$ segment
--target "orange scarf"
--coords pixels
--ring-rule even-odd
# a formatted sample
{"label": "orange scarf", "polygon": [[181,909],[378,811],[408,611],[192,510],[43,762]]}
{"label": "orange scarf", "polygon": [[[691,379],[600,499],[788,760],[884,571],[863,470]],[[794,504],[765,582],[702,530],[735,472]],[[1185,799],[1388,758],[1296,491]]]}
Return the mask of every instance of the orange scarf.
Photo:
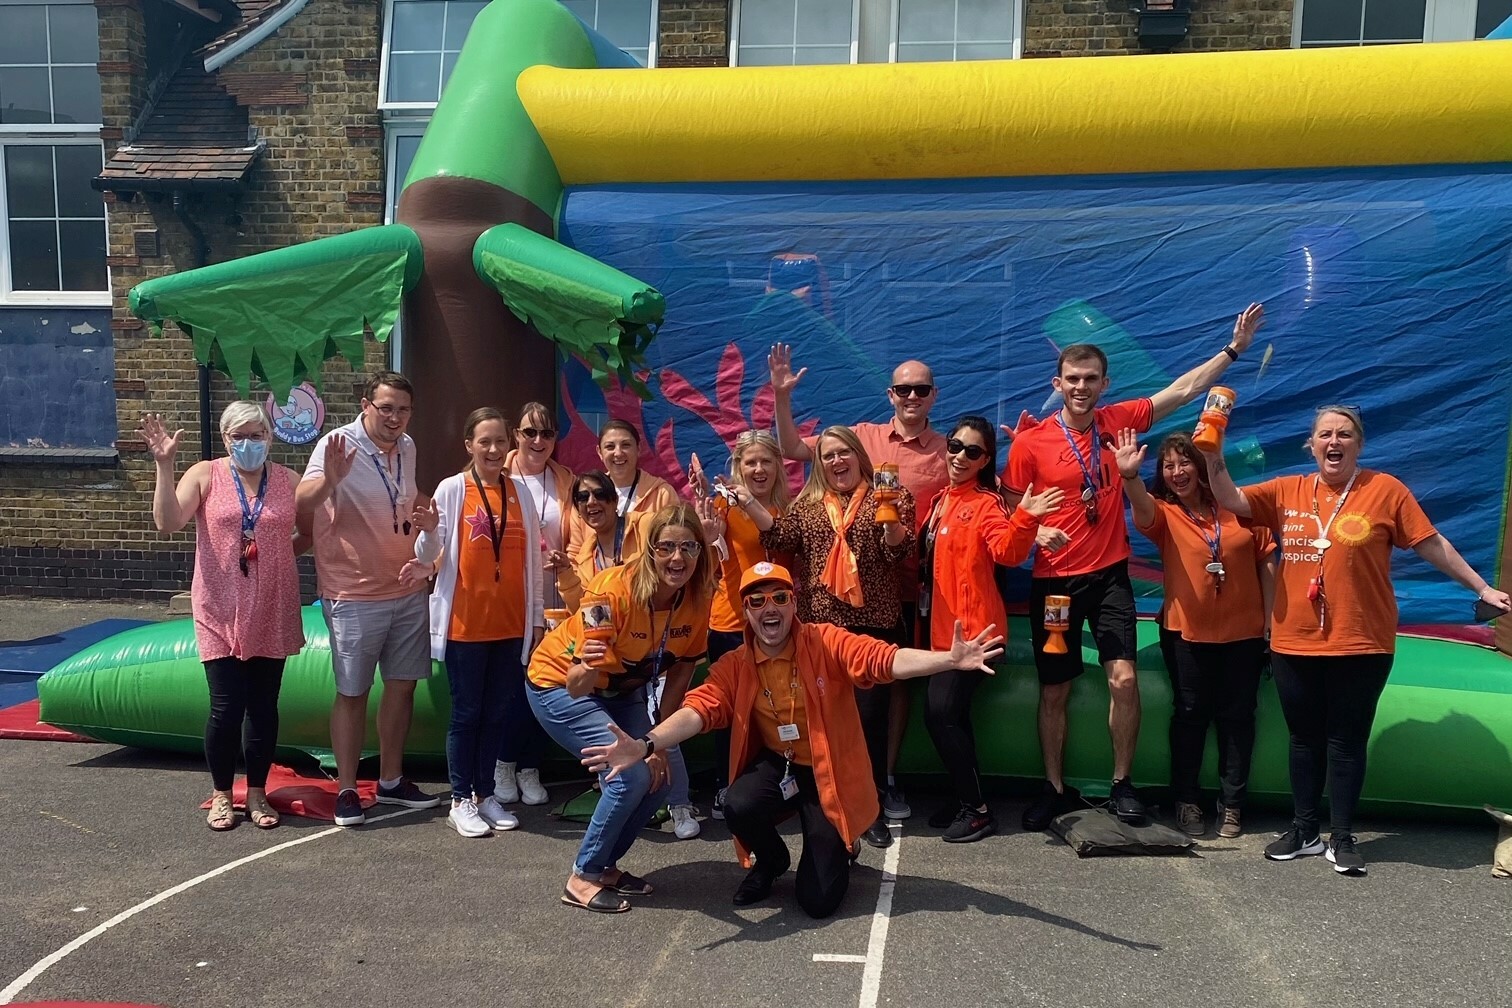
{"label": "orange scarf", "polygon": [[865,498],[867,488],[863,485],[856,488],[842,514],[840,498],[832,492],[824,493],[823,504],[835,535],[820,581],[834,596],[856,608],[862,607],[864,602],[855,553],[846,540],[845,535],[858,513]]}

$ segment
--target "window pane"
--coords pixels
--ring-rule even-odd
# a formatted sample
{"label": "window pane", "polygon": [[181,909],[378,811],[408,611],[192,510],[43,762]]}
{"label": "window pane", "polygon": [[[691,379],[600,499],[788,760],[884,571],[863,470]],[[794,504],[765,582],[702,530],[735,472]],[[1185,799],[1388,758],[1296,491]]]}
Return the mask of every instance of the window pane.
{"label": "window pane", "polygon": [[98,34],[96,11],[91,4],[75,5],[54,5],[49,7],[51,63],[96,63],[99,58]]}
{"label": "window pane", "polygon": [[899,42],[897,58],[899,62],[949,62],[955,59],[955,47],[949,43],[920,43],[906,44]]}
{"label": "window pane", "polygon": [[395,138],[395,191],[402,187],[408,175],[412,163],[421,141],[421,136],[408,134],[401,134]]}
{"label": "window pane", "polygon": [[800,65],[831,64],[840,64],[849,63],[851,58],[850,45],[830,47],[812,47],[798,48],[794,55],[794,63]]}
{"label": "window pane", "polygon": [[95,67],[56,67],[52,70],[54,123],[102,123],[102,116],[100,80]]}
{"label": "window pane", "polygon": [[41,6],[0,6],[0,64],[29,63],[44,63],[47,50],[45,8]]}
{"label": "window pane", "polygon": [[441,63],[441,57],[438,53],[391,54],[389,65],[388,100],[394,102],[434,102],[438,100]]}
{"label": "window pane", "polygon": [[962,43],[957,46],[955,60],[962,61],[1004,59],[1011,59],[1013,55],[1013,46],[1010,41],[1000,43]]}
{"label": "window pane", "polygon": [[460,50],[473,21],[486,4],[482,2],[453,2],[446,5],[446,22],[443,42],[445,50],[454,51]]}
{"label": "window pane", "polygon": [[396,0],[393,6],[393,22],[391,48],[396,51],[429,50],[437,51],[441,50],[444,4],[427,0]]}
{"label": "window pane", "polygon": [[1002,40],[1012,38],[1012,3],[1008,0],[957,0],[957,40]]}
{"label": "window pane", "polygon": [[25,123],[44,123],[51,122],[49,87],[49,71],[44,67],[34,68],[0,67],[0,124]]}
{"label": "window pane", "polygon": [[799,3],[796,31],[796,43],[842,43],[848,46],[852,36],[852,21],[853,5],[851,0],[803,0]]}
{"label": "window pane", "polygon": [[596,0],[559,0],[564,6],[590,26],[594,23],[596,16]]}
{"label": "window pane", "polygon": [[441,85],[443,92],[446,83],[449,79],[455,67],[459,56],[459,52],[448,52],[442,54],[441,73]]}
{"label": "window pane", "polygon": [[12,220],[9,227],[11,259],[12,290],[20,291],[54,291],[60,289],[56,243],[56,225],[54,221],[20,221]]}
{"label": "window pane", "polygon": [[66,221],[59,221],[58,227],[61,239],[61,255],[62,289],[73,291],[105,291],[109,286],[106,265],[106,234],[104,221]]}
{"label": "window pane", "polygon": [[[9,215],[12,219],[26,217],[52,217],[56,215],[54,196],[53,147],[11,145],[5,148],[6,189]],[[13,244],[11,252],[17,251]]]}
{"label": "window pane", "polygon": [[795,0],[742,0],[740,7],[739,37],[742,45],[791,44],[794,40]]}
{"label": "window pane", "polygon": [[788,46],[781,46],[765,48],[749,48],[742,46],[739,52],[738,63],[742,66],[762,66],[793,65],[793,49]]}
{"label": "window pane", "polygon": [[1480,0],[1477,15],[1475,37],[1482,40],[1510,17],[1512,17],[1512,0]]}
{"label": "window pane", "polygon": [[102,194],[91,186],[91,180],[100,173],[102,166],[102,151],[97,145],[61,145],[54,148],[57,176],[58,213],[60,217],[82,217],[104,219]]}
{"label": "window pane", "polygon": [[1426,0],[1367,0],[1365,19],[1364,37],[1368,39],[1422,39],[1425,25],[1425,10]]}
{"label": "window pane", "polygon": [[637,46],[644,48],[648,45],[650,34],[650,0],[618,0],[610,3],[600,3],[596,30],[617,46],[623,48]]}
{"label": "window pane", "polygon": [[1359,40],[1363,0],[1304,0],[1301,38],[1305,41],[1332,40]]}
{"label": "window pane", "polygon": [[948,0],[899,0],[899,22],[898,37],[900,43],[911,41],[932,41],[941,39],[949,34],[953,17],[953,3]]}

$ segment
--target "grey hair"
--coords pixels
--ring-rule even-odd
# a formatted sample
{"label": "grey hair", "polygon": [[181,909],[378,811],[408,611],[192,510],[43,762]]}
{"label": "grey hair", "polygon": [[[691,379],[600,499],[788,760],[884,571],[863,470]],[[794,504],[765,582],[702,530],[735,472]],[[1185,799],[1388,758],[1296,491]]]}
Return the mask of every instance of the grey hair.
{"label": "grey hair", "polygon": [[264,406],[254,401],[235,401],[228,405],[220,416],[220,432],[225,435],[248,423],[254,421],[260,422],[270,435],[274,429]]}
{"label": "grey hair", "polygon": [[1312,433],[1316,431],[1318,422],[1321,417],[1330,413],[1344,416],[1349,419],[1361,443],[1365,441],[1365,431],[1360,408],[1354,405],[1338,404],[1326,404],[1316,408],[1306,444],[1310,444]]}

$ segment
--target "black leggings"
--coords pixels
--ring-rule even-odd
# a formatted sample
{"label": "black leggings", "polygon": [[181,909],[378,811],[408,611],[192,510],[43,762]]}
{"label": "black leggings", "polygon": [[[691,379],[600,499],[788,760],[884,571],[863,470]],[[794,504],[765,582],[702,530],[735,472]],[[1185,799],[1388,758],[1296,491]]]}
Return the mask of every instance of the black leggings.
{"label": "black leggings", "polygon": [[[879,792],[887,787],[887,759],[890,709],[892,692],[899,684],[885,683],[854,691],[874,780]],[[899,624],[889,628],[846,628],[852,632],[901,646],[906,646]]]}
{"label": "black leggings", "polygon": [[[276,746],[278,729],[278,701],[285,659],[260,657],[244,660],[226,657],[204,662],[210,698],[210,713],[205,732],[205,753],[215,789],[222,792],[232,790],[239,749],[244,753],[248,787],[265,788]],[[245,720],[245,742],[242,729]]]}
{"label": "black leggings", "polygon": [[1173,690],[1173,708],[1169,731],[1171,762],[1171,785],[1177,801],[1201,804],[1199,777],[1209,726],[1216,723],[1218,766],[1222,802],[1227,808],[1244,808],[1255,737],[1256,700],[1265,650],[1263,637],[1220,643],[1187,642],[1179,633],[1162,628],[1159,640]]}
{"label": "black leggings", "polygon": [[930,677],[927,687],[925,723],[935,747],[950,779],[955,796],[961,803],[977,808],[983,804],[971,714],[972,696],[986,675],[982,671],[950,670]]}
{"label": "black leggings", "polygon": [[1316,834],[1320,819],[1318,810],[1326,780],[1330,796],[1330,823],[1333,834],[1352,833],[1353,814],[1362,791],[1366,770],[1367,746],[1378,701],[1386,683],[1394,656],[1389,654],[1334,656],[1302,656],[1274,653],[1272,663],[1279,696],[1290,733],[1289,763],[1296,825],[1308,838]]}

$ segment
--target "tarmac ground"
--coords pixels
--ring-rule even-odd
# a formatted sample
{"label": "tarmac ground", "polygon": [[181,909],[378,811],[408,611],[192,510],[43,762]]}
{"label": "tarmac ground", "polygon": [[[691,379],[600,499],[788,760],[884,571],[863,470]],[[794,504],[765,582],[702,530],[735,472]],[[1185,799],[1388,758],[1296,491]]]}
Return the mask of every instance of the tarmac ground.
{"label": "tarmac ground", "polygon": [[[742,875],[722,823],[706,819],[701,837],[686,842],[648,829],[623,863],[657,887],[628,914],[601,917],[564,907],[557,900],[583,827],[549,817],[548,806],[521,809],[521,829],[481,840],[464,840],[446,826],[444,812],[376,809],[367,826],[352,831],[289,816],[277,830],[208,831],[198,804],[208,793],[208,777],[197,758],[103,745],[0,740],[0,1004],[57,999],[190,1006],[386,1005],[570,1005],[869,1006],[1158,1004],[1164,1006],[1506,1004],[1512,979],[1512,883],[1490,876],[1494,823],[1363,819],[1360,848],[1371,869],[1366,878],[1339,877],[1321,857],[1274,865],[1259,852],[1286,821],[1275,813],[1252,812],[1239,840],[1204,840],[1191,856],[1078,858],[1059,839],[1018,829],[1022,800],[995,801],[1001,833],[976,844],[947,845],[923,822],[942,799],[917,786],[908,792],[914,811],[887,852],[865,849],[838,915],[812,922],[792,903],[790,874],[763,905],[737,910],[729,900]],[[95,604],[0,601],[0,637],[20,639],[128,612]],[[430,790],[444,791],[440,767],[416,774]],[[552,787],[553,803],[582,789],[574,779]]]}

